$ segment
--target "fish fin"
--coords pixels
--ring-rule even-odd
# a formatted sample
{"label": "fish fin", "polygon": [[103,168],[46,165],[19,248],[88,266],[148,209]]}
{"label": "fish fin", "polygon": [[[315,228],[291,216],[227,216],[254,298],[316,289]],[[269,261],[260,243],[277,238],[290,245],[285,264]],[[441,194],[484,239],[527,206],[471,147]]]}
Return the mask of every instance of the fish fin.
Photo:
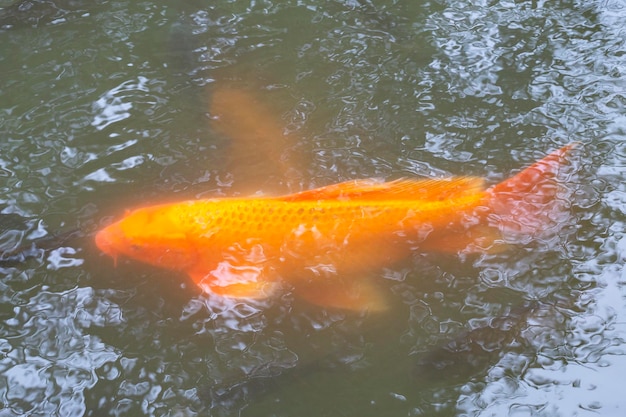
{"label": "fish fin", "polygon": [[225,286],[208,285],[208,287],[202,289],[206,292],[210,292],[224,297],[246,299],[252,299],[256,300],[268,298],[275,292],[274,290],[275,284],[256,282],[251,282],[247,283],[242,283],[232,284]]}
{"label": "fish fin", "polygon": [[383,182],[379,179],[363,179],[344,182],[281,197],[277,198],[282,201],[315,201],[325,199],[365,200],[369,201],[388,200],[419,200],[428,201],[455,198],[484,190],[484,180],[476,177],[454,177],[442,179],[409,179],[403,178],[388,182]]}
{"label": "fish fin", "polygon": [[519,199],[521,194],[522,198],[534,197],[536,201],[544,201],[552,199],[555,195],[556,181],[563,166],[567,161],[571,151],[577,147],[579,143],[575,142],[563,147],[551,153],[545,157],[526,168],[514,176],[488,189],[495,197],[503,200],[514,199]]}
{"label": "fish fin", "polygon": [[372,178],[370,179],[358,179],[325,186],[288,195],[276,198],[283,201],[316,201],[322,199],[334,199],[349,198],[353,195],[359,195],[364,192],[379,190],[383,189],[388,185],[381,178]]}
{"label": "fish fin", "polygon": [[213,270],[201,269],[192,270],[187,273],[192,279],[203,291],[216,294],[221,296],[233,298],[258,299],[263,299],[271,296],[277,291],[278,283],[266,276],[266,272],[264,268],[256,266],[235,266],[226,261],[222,261]]}
{"label": "fish fin", "polygon": [[250,90],[217,83],[211,91],[210,109],[212,129],[230,139],[230,156],[226,159],[226,169],[235,179],[233,186],[243,193],[253,193],[269,187],[275,191],[279,184],[271,184],[279,181],[288,184],[297,182],[300,175],[296,167],[304,165],[290,149],[290,143],[295,139],[286,132],[283,121],[279,117],[280,112],[274,110],[264,101]]}
{"label": "fish fin", "polygon": [[376,283],[372,277],[346,278],[340,279],[335,276],[335,279],[317,280],[296,287],[295,294],[310,303],[324,307],[353,311],[383,312],[389,308],[389,300],[384,296],[383,289]]}
{"label": "fish fin", "polygon": [[498,228],[480,224],[461,231],[449,230],[434,233],[428,236],[424,242],[420,243],[419,250],[453,253],[498,253],[506,250],[509,246],[503,240],[502,233]]}
{"label": "fish fin", "polygon": [[559,223],[559,213],[562,213],[568,204],[568,199],[563,193],[566,189],[562,182],[566,179],[569,156],[578,143],[572,143],[555,151],[514,176],[488,189],[489,206],[494,215],[489,224],[495,225],[505,232],[509,231],[531,235],[543,232],[551,226]]}

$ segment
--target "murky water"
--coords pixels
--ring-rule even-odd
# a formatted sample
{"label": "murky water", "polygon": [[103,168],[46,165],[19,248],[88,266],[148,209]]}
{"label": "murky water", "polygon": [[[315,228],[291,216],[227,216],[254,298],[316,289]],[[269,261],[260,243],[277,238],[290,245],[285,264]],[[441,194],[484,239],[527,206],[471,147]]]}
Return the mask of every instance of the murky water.
{"label": "murky water", "polygon": [[[523,416],[622,415],[626,404],[620,387],[626,367],[625,247],[626,178],[626,49],[623,1],[431,1],[280,1],[181,2],[47,1],[14,3],[4,0],[0,22],[0,245],[6,257],[0,264],[0,416],[331,416],[508,415]],[[306,305],[287,294],[269,303],[231,303],[201,293],[181,275],[121,260],[117,268],[92,245],[92,233],[136,204],[261,191],[297,191],[353,178],[418,176],[477,175],[496,183],[557,147],[580,140],[567,183],[569,215],[561,221],[558,235],[503,252],[469,256],[421,254],[377,273],[395,306],[384,314],[357,315]],[[245,91],[265,117],[255,123],[264,138],[279,131],[278,141],[255,148],[255,164],[231,134],[242,126],[217,126],[213,100],[223,88]],[[259,164],[258,154],[278,162]]]}

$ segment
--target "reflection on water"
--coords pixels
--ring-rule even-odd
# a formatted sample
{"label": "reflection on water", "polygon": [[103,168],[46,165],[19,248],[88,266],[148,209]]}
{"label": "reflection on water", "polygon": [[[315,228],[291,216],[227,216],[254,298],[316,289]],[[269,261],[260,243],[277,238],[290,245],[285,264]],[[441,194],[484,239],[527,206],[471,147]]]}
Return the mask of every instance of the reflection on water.
{"label": "reflection on water", "polygon": [[16,306],[11,317],[4,321],[1,343],[3,354],[2,367],[5,384],[2,391],[5,404],[14,414],[55,415],[80,415],[85,412],[84,392],[98,382],[95,371],[106,363],[116,360],[120,354],[95,337],[84,332],[92,326],[114,325],[120,322],[119,309],[96,296],[91,288],[79,288],[62,293],[52,293],[44,291],[34,294],[21,306]]}
{"label": "reflection on water", "polygon": [[19,0],[12,3],[10,2],[3,2],[3,7],[0,11],[0,30],[9,30],[20,29],[26,27],[38,27],[53,24],[59,24],[71,19],[75,19],[85,14],[92,13],[96,10],[100,1],[74,0],[41,0],[35,1]]}
{"label": "reflection on water", "polygon": [[[160,2],[3,1],[0,16],[0,135],[0,247],[5,255],[0,262],[0,414],[44,416],[349,415],[616,415],[626,405],[619,390],[624,368],[624,220],[626,201],[624,158],[624,2],[330,1],[188,3],[172,5]],[[242,178],[258,179],[253,191],[298,191],[354,178],[418,176],[475,175],[496,183],[549,151],[576,140],[583,143],[563,195],[570,214],[554,238],[522,244],[511,251],[470,256],[416,254],[407,262],[386,268],[379,277],[396,303],[385,315],[351,314],[309,306],[286,294],[271,304],[233,303],[198,293],[185,277],[124,262],[115,268],[94,249],[90,235],[129,207],[187,198],[234,195],[249,188]],[[284,161],[297,165],[285,181],[275,165],[266,180],[236,156],[233,134],[212,127],[211,90],[238,87],[254,96],[266,126],[264,137],[279,134]]]}

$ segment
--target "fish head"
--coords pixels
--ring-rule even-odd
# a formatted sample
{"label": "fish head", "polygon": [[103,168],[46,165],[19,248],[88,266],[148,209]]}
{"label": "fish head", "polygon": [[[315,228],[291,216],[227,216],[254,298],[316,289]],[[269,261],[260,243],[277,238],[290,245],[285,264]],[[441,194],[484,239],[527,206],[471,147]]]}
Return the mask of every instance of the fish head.
{"label": "fish head", "polygon": [[198,255],[194,246],[187,237],[185,231],[181,229],[168,206],[153,206],[138,209],[128,213],[124,218],[104,228],[97,233],[95,239],[97,247],[116,261],[120,255],[138,261],[160,267],[178,270],[183,270],[194,264]]}

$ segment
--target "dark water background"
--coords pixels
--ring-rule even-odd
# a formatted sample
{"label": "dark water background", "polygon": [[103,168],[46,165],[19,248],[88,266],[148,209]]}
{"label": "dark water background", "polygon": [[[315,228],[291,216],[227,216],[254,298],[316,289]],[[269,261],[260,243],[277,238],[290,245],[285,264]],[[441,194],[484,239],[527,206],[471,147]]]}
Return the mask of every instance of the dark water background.
{"label": "dark water background", "polygon": [[[596,1],[185,1],[178,2],[57,0],[12,2],[0,1],[0,246],[5,254],[27,253],[0,264],[0,416],[507,416],[622,416],[626,403],[623,392],[626,326],[625,286],[626,154],[626,3],[620,0]],[[575,173],[568,181],[570,215],[555,238],[521,245],[510,252],[472,257],[418,254],[403,264],[379,272],[395,306],[383,315],[354,315],[303,305],[287,295],[269,305],[230,304],[200,293],[181,276],[124,261],[116,268],[91,243],[93,232],[132,206],[166,200],[237,194],[256,173],[232,157],[230,139],[211,128],[210,93],[225,85],[245,89],[274,114],[286,137],[285,152],[302,156],[290,180],[269,174],[264,187],[295,191],[355,178],[461,174],[484,176],[494,183],[571,140],[583,143],[572,159]],[[26,250],[34,241],[48,250]]]}

